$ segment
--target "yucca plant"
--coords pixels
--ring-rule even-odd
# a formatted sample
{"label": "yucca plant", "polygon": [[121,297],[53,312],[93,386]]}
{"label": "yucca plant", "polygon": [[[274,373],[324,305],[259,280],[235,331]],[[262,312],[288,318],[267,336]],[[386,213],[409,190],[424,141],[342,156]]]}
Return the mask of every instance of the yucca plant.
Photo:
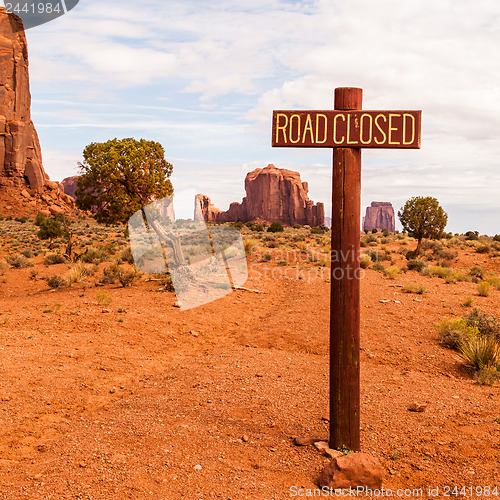
{"label": "yucca plant", "polygon": [[482,370],[486,368],[491,369],[500,369],[500,345],[496,342],[494,338],[477,335],[474,336],[463,338],[459,344],[459,355],[467,364],[477,370]]}

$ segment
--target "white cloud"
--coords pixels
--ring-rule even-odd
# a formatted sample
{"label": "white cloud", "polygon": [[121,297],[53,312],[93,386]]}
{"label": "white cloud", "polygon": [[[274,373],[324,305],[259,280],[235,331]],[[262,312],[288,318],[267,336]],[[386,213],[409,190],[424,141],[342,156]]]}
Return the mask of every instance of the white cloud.
{"label": "white cloud", "polygon": [[[454,208],[466,204],[478,210],[498,211],[500,140],[500,66],[496,62],[500,41],[500,4],[492,0],[469,2],[465,0],[350,1],[330,0],[299,1],[259,0],[243,5],[226,0],[215,3],[187,0],[129,2],[86,0],[64,17],[29,31],[32,82],[38,94],[34,95],[34,117],[47,148],[57,149],[58,134],[63,131],[78,151],[98,136],[148,134],[170,145],[175,156],[186,159],[176,171],[176,183],[189,182],[191,174],[225,180],[208,182],[206,191],[221,205],[241,199],[245,164],[275,162],[277,166],[296,168],[309,183],[312,200],[330,202],[330,152],[270,150],[271,110],[282,108],[320,109],[333,107],[333,88],[340,86],[361,86],[364,90],[364,109],[423,109],[421,151],[367,151],[363,153],[363,199],[386,199],[399,203],[412,194],[434,194]],[[52,101],[51,109],[36,100]]]}

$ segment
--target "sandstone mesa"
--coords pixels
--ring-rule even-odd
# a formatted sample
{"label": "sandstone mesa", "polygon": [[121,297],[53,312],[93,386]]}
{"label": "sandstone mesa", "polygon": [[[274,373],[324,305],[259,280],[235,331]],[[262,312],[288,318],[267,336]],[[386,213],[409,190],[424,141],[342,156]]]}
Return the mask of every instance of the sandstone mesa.
{"label": "sandstone mesa", "polygon": [[271,164],[264,168],[258,168],[246,175],[245,182],[246,195],[241,203],[233,202],[227,211],[222,211],[213,205],[209,197],[202,194],[196,195],[194,219],[217,223],[224,222],[248,221],[278,222],[290,226],[297,224],[303,225],[318,226],[324,223],[324,203],[314,203],[308,196],[308,183],[300,181],[300,173],[285,169],[281,169]]}

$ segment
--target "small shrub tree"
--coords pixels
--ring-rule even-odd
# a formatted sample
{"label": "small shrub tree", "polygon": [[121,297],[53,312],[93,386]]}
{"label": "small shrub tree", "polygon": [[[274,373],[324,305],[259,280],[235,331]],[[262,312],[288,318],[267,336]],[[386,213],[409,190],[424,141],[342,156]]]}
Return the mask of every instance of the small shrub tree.
{"label": "small shrub tree", "polygon": [[279,232],[283,232],[284,230],[284,228],[282,224],[278,222],[273,222],[269,227],[266,232],[270,232],[274,233]]}
{"label": "small shrub tree", "polygon": [[422,241],[425,238],[435,238],[441,236],[447,223],[448,216],[441,206],[436,198],[430,197],[413,197],[408,200],[400,211],[398,211],[398,216],[403,227],[404,231],[408,232],[411,236],[417,239],[417,246],[414,254],[419,255]]}

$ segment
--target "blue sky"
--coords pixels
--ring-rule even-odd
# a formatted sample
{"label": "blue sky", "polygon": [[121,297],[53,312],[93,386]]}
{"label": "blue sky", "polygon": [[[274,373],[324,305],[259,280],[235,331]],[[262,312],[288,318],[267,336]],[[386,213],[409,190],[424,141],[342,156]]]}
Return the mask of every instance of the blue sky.
{"label": "blue sky", "polygon": [[391,201],[397,211],[411,195],[436,196],[449,214],[448,230],[462,232],[471,229],[490,234],[500,233],[500,3],[493,0],[404,0],[349,0],[319,0],[303,1],[255,0],[251,2],[179,0],[131,2],[127,0],[82,0],[73,10],[55,21],[28,30],[33,120],[39,134],[46,171],[54,181],[76,174],[82,150],[88,143],[119,137],[147,138],[161,142],[174,169],[173,178],[178,216],[192,216],[193,193],[205,193],[221,210],[244,196],[244,177],[248,171],[273,163],[278,167],[296,169],[309,184],[310,199],[324,202],[329,213],[331,181],[331,150],[270,148],[272,109],[328,109],[333,107],[333,88],[351,85],[364,88],[364,109],[422,109],[422,150],[363,150],[362,211],[372,201]]}

